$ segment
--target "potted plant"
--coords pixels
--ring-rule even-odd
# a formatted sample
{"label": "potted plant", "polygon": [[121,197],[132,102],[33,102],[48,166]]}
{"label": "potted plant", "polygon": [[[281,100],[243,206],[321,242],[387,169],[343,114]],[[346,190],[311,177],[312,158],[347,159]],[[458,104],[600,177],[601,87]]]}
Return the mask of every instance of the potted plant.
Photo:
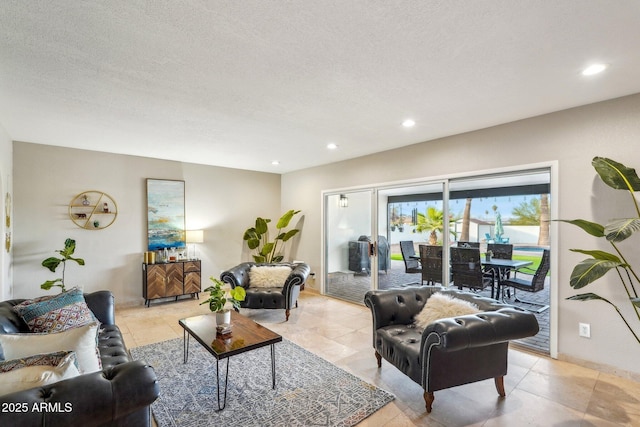
{"label": "potted plant", "polygon": [[45,290],[50,290],[52,287],[57,286],[61,288],[61,293],[66,291],[64,279],[65,280],[66,261],[70,260],[75,262],[82,266],[85,265],[85,261],[80,258],[76,258],[72,257],[76,247],[76,243],[74,239],[66,238],[64,249],[54,251],[59,253],[62,257],[61,258],[49,257],[42,262],[42,266],[48,268],[51,272],[55,272],[58,266],[62,263],[62,277],[52,280],[48,280],[39,286]]}
{"label": "potted plant", "polygon": [[493,255],[493,252],[490,250],[488,250],[485,255],[485,258],[487,262],[490,262]]}
{"label": "potted plant", "polygon": [[[631,304],[636,316],[640,322],[640,300],[636,286],[640,284],[640,278],[632,266],[619,249],[617,243],[624,241],[635,232],[640,230],[640,209],[634,192],[640,191],[640,179],[635,170],[608,158],[594,157],[592,164],[602,181],[611,188],[629,191],[637,216],[632,218],[614,219],[603,225],[582,219],[570,220],[560,220],[577,226],[593,236],[606,239],[611,245],[615,253],[596,250],[571,249],[571,251],[582,253],[591,257],[582,261],[574,267],[570,277],[570,286],[575,289],[580,289],[590,284],[603,276],[611,270],[615,270],[628,298],[627,302]],[[598,300],[606,302],[614,308],[636,340],[640,344],[640,339],[638,335],[615,303],[594,293],[583,293],[567,298],[571,300],[583,301]]]}
{"label": "potted plant", "polygon": [[213,284],[204,290],[205,292],[209,292],[209,298],[201,303],[200,305],[208,303],[209,305],[209,309],[216,314],[216,322],[218,326],[225,324],[230,324],[231,313],[230,312],[231,308],[238,310],[240,307],[240,302],[244,301],[246,296],[245,289],[240,286],[233,288],[212,276],[210,278]]}
{"label": "potted plant", "polygon": [[295,228],[287,231],[283,231],[289,224],[291,219],[301,211],[289,210],[283,214],[276,224],[277,234],[273,242],[269,238],[269,230],[268,225],[272,220],[258,217],[255,222],[255,227],[248,228],[244,233],[243,240],[247,242],[249,249],[257,251],[253,256],[256,263],[264,263],[281,262],[284,257],[281,253],[282,248],[279,248],[279,243],[285,243],[301,230]]}

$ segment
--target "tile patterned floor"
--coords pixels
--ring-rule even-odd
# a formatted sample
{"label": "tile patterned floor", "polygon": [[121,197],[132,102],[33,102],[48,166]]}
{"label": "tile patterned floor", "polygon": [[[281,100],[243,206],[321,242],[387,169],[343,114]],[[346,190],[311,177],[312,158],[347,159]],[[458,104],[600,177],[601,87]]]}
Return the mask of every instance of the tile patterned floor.
{"label": "tile patterned floor", "polygon": [[[292,310],[290,320],[285,323],[283,310],[242,310],[241,312],[292,341],[365,380],[393,393],[397,399],[358,424],[362,427],[383,426],[425,426],[444,427],[467,426],[596,426],[600,427],[623,426],[640,426],[640,383],[621,378],[518,349],[512,348],[509,354],[509,372],[505,379],[506,398],[499,398],[491,380],[484,381],[437,392],[432,413],[426,414],[421,388],[385,361],[378,370],[371,343],[371,315],[366,307],[327,297],[305,290],[301,295],[299,308]],[[198,300],[183,300],[178,302],[154,303],[149,309],[142,306],[117,309],[116,318],[128,346],[132,347],[182,337],[182,330],[178,324],[180,318],[207,313],[207,306],[200,306]]]}

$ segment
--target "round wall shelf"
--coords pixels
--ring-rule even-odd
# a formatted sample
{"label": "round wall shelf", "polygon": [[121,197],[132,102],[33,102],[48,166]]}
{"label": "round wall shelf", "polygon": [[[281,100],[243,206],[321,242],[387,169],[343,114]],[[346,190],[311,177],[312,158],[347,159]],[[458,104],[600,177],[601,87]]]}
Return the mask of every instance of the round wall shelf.
{"label": "round wall shelf", "polygon": [[115,200],[110,196],[104,192],[91,190],[80,193],[72,199],[69,205],[69,215],[72,221],[80,228],[91,230],[98,230],[103,229],[111,225],[115,220],[117,216],[117,206]]}

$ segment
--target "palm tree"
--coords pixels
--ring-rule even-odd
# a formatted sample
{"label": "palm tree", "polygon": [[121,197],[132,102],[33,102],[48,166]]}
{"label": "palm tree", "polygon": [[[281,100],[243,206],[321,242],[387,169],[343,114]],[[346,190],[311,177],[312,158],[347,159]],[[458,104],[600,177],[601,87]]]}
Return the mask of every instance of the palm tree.
{"label": "palm tree", "polygon": [[550,216],[549,209],[548,194],[542,194],[540,198],[540,215],[539,220],[540,228],[538,241],[538,245],[548,246],[550,242],[550,229]]}
{"label": "palm tree", "polygon": [[[438,242],[438,233],[442,234],[444,230],[444,214],[442,210],[437,209],[434,207],[427,207],[426,215],[421,213],[417,213],[417,221],[416,232],[430,232],[429,241],[429,245],[436,245]],[[455,232],[450,229],[450,232],[455,239]],[[450,224],[456,220],[450,216]]]}
{"label": "palm tree", "polygon": [[469,239],[470,218],[471,206],[472,198],[467,198],[463,214],[462,227],[460,238],[461,241],[468,241]]}

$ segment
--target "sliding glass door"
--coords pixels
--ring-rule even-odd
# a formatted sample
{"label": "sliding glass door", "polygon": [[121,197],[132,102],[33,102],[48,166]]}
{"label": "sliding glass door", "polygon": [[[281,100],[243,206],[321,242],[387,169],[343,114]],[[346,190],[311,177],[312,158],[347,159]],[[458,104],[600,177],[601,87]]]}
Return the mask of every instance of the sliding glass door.
{"label": "sliding glass door", "polygon": [[365,293],[372,288],[376,270],[378,265],[375,248],[377,244],[376,234],[372,233],[374,192],[369,190],[324,195],[325,230],[325,249],[324,294],[356,303],[363,303]]}
{"label": "sliding glass door", "polygon": [[[513,259],[528,262],[534,271],[539,264],[543,250],[551,248],[551,166],[534,168],[481,174],[424,182],[383,186],[364,190],[348,190],[324,194],[324,253],[322,290],[327,295],[361,304],[366,292],[371,289],[386,289],[409,285],[429,285],[456,286],[450,273],[450,248],[463,242],[479,248],[483,257],[490,245],[500,244],[508,246]],[[550,351],[551,301],[555,285],[549,274],[543,291],[534,293],[518,292],[518,299],[512,290],[496,297],[535,312],[540,324],[541,332],[524,344],[544,352]],[[421,246],[441,259],[420,261]],[[428,268],[429,276],[437,279],[423,281],[423,269]],[[479,294],[491,296],[491,289],[483,290]],[[439,266],[441,274],[431,274]],[[529,277],[522,271],[517,277]]]}

